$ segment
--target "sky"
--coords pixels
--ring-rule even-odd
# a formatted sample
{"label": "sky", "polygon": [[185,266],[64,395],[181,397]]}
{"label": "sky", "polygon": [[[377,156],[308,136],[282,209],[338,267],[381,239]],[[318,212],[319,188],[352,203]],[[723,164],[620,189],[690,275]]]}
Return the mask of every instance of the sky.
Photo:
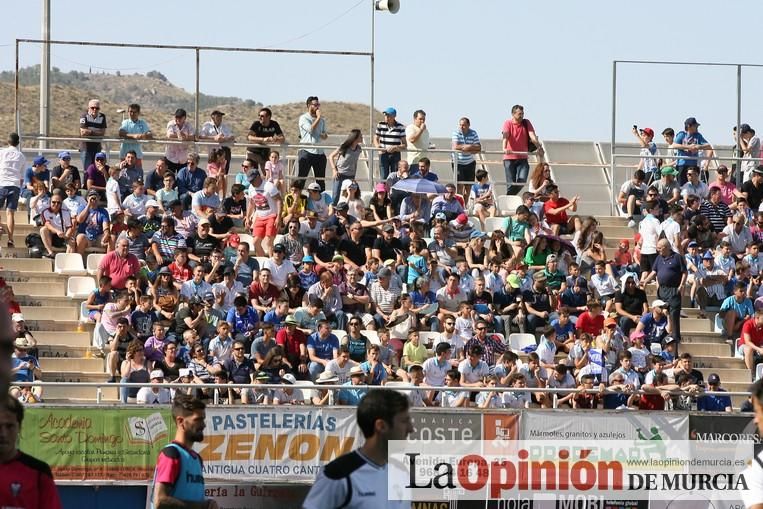
{"label": "sky", "polygon": [[[763,10],[763,2],[752,0],[673,2],[643,1],[497,0],[401,0],[398,14],[375,13],[375,108],[396,107],[399,121],[408,124],[415,109],[425,109],[431,136],[450,136],[461,116],[467,116],[482,138],[497,138],[513,104],[522,104],[541,139],[609,141],[612,133],[612,60],[639,60],[761,64],[760,53],[752,39],[743,43],[739,37],[757,33]],[[217,0],[101,2],[94,11],[90,0],[51,0],[51,39],[65,40],[371,52],[372,0],[287,0],[279,2]],[[730,144],[731,127],[737,120],[737,67],[713,67],[619,64],[617,75],[617,142],[632,142],[631,126],[681,129],[685,118],[693,115],[701,124],[700,130],[712,144]],[[207,94],[246,97],[269,105],[303,100],[310,94],[322,99],[370,103],[370,61],[368,57],[201,52],[200,89]],[[176,84],[192,91],[195,86],[194,52],[173,50],[113,49],[53,45],[51,64],[63,70],[100,71],[128,73],[158,70]],[[12,3],[9,16],[15,20],[0,36],[0,70],[14,69],[15,38],[40,38],[41,0]],[[742,121],[763,129],[762,100],[758,85],[763,78],[763,68],[742,69]],[[23,45],[21,53],[21,66],[39,64],[39,46]]]}

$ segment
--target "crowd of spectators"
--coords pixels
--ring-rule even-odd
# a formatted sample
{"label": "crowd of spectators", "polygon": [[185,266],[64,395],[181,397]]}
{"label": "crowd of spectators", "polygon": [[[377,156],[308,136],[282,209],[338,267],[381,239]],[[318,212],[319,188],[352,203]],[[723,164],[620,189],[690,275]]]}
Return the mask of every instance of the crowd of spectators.
{"label": "crowd of spectators", "polygon": [[[744,185],[736,190],[724,165],[716,170],[716,181],[706,184],[707,170],[698,153],[713,154],[691,117],[679,134],[663,130],[669,152],[660,159],[650,128],[634,129],[644,155],[631,179],[622,186],[617,200],[637,234],[610,251],[594,217],[575,216],[579,197],[564,198],[544,158],[541,144],[521,105],[514,106],[502,129],[507,193],[516,194],[529,182],[521,204],[493,232],[486,229],[486,219],[499,214],[494,184],[473,157],[482,147],[467,117],[460,119],[451,145],[460,186],[446,181],[443,193],[418,194],[402,191],[394,184],[411,179],[440,180],[431,165],[426,113],[418,109],[407,127],[396,121],[397,111],[388,107],[374,134],[382,176],[369,200],[363,198],[355,176],[364,138],[356,129],[328,157],[321,148],[303,148],[297,155],[297,178],[289,179],[276,146],[286,138],[268,108],[262,108],[245,139],[252,144],[230,190],[226,185],[234,136],[216,109],[197,135],[180,108],[166,127],[167,152],[149,172],[142,165],[141,141],[155,138],[135,103],[117,132],[124,139],[119,162],[109,165],[97,139],[106,132],[106,120],[94,100],[80,121],[80,136],[97,138],[82,145],[83,174],[71,164],[71,152],[63,151],[51,173],[42,155],[27,169],[15,134],[0,154],[0,208],[6,209],[7,246],[13,247],[13,217],[19,197],[26,200],[48,258],[60,249],[84,255],[95,248],[106,252],[98,267],[97,288],[85,301],[90,318],[107,337],[100,352],[114,382],[281,383],[345,383],[347,389],[319,391],[312,397],[295,390],[190,389],[225,402],[355,404],[365,395],[365,384],[378,385],[392,381],[447,390],[410,392],[415,405],[510,407],[568,405],[578,408],[700,408],[730,410],[730,400],[700,394],[720,387],[716,374],[706,384],[687,353],[679,354],[683,294],[703,313],[718,305],[718,325],[752,370],[763,350],[763,313],[751,303],[760,290],[759,245],[763,238],[763,168],[743,160]],[[317,97],[311,96],[299,121],[300,145],[320,145],[329,130]],[[122,400],[164,404],[171,395],[161,387],[121,391]],[[761,144],[745,124],[738,139],[739,151],[758,158]],[[17,372],[32,379],[39,368],[25,358],[25,342],[17,341]],[[205,169],[193,149],[195,140],[213,141]],[[508,339],[515,332],[536,337],[520,351]],[[468,392],[468,387],[507,387],[503,392]],[[333,174],[333,193],[325,191],[327,165]],[[541,161],[530,173],[528,154],[534,151]],[[657,297],[649,302],[646,291],[652,284]],[[541,388],[569,389],[554,396]],[[532,393],[513,390],[523,387],[540,389]]]}

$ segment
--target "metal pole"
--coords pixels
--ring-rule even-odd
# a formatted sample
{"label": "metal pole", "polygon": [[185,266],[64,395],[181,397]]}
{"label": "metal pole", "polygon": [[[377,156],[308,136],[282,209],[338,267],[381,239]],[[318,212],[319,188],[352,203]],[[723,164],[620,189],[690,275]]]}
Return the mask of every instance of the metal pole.
{"label": "metal pole", "polygon": [[612,100],[611,135],[610,158],[610,172],[612,192],[611,211],[612,216],[616,215],[616,190],[615,167],[616,169],[614,154],[615,154],[616,132],[616,122],[617,116],[616,112],[617,80],[617,60],[613,61],[612,76]]}
{"label": "metal pole", "polygon": [[[365,141],[367,146],[373,146],[374,126],[375,92],[375,10],[376,4],[375,0],[370,0],[371,10],[371,39],[370,62],[370,97],[369,120],[369,139]],[[372,151],[368,151],[368,163],[369,179],[372,192],[374,188],[374,161],[376,153]]]}
{"label": "metal pole", "polygon": [[15,129],[18,134],[21,134],[20,119],[19,102],[19,42],[17,38],[16,42],[15,53],[15,78],[14,101]]}
{"label": "metal pole", "polygon": [[195,133],[197,137],[199,133],[199,107],[200,85],[200,48],[195,48],[196,61],[195,102],[195,119],[194,123]]}
{"label": "metal pole", "polygon": [[[46,137],[49,133],[49,102],[50,88],[49,83],[50,61],[50,0],[42,0],[42,40],[43,38],[40,72],[40,104],[39,121],[40,127],[39,132]],[[47,144],[44,140],[40,140],[39,145],[39,149],[45,149]]]}
{"label": "metal pole", "polygon": [[[737,140],[735,140],[737,149],[736,150],[736,155],[740,157],[740,150],[738,140],[740,136],[741,114],[741,74],[742,66],[737,64],[737,113],[736,130]],[[737,183],[737,187],[740,188],[742,184],[741,160],[737,160],[735,161],[737,169],[736,173]]]}

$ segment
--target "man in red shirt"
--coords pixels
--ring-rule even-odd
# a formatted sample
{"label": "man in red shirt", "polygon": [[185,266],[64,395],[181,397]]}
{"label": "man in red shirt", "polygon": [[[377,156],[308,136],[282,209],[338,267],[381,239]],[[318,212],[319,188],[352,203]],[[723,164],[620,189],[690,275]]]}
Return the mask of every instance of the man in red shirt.
{"label": "man in red shirt", "polygon": [[284,321],[285,326],[276,333],[276,343],[284,347],[288,361],[293,367],[297,365],[297,370],[295,374],[301,379],[308,379],[308,369],[307,336],[298,327],[298,323],[293,315],[288,315]]}
{"label": "man in red shirt", "polygon": [[0,507],[32,509],[61,509],[62,506],[49,465],[18,450],[17,445],[23,419],[24,410],[20,401],[4,393],[0,399]]}
{"label": "man in red shirt", "polygon": [[572,233],[578,229],[580,220],[576,215],[572,218],[575,223],[571,224],[567,212],[568,210],[574,212],[577,210],[577,203],[580,196],[575,196],[570,200],[560,197],[558,185],[552,184],[545,188],[550,197],[544,204],[544,214],[547,222],[550,226],[554,235],[560,235]]}
{"label": "man in red shirt", "polygon": [[507,185],[507,194],[514,195],[519,193],[527,181],[529,170],[528,153],[530,140],[537,148],[537,155],[542,161],[543,151],[540,142],[530,121],[524,119],[524,108],[520,105],[514,105],[511,111],[512,117],[504,122],[502,130],[504,155],[503,160]]}
{"label": "man in red shirt", "polygon": [[763,310],[756,310],[754,316],[744,322],[741,331],[741,346],[744,350],[744,358],[746,366],[750,369],[754,369],[755,362],[759,357],[763,356]]}
{"label": "man in red shirt", "polygon": [[100,281],[103,276],[107,276],[111,278],[112,288],[116,290],[123,290],[126,284],[127,278],[136,275],[141,267],[138,258],[134,255],[128,252],[129,243],[128,239],[123,237],[117,240],[115,250],[106,254],[99,264],[97,274],[96,280]]}
{"label": "man in red shirt", "polygon": [[249,288],[249,298],[252,306],[259,314],[260,319],[264,318],[264,314],[273,309],[281,293],[277,287],[271,283],[271,273],[269,269],[265,268],[261,268],[258,277],[258,281],[254,281]]}
{"label": "man in red shirt", "polygon": [[587,302],[587,311],[585,311],[579,316],[575,325],[578,336],[582,333],[587,333],[596,338],[601,332],[604,326],[604,318],[600,301],[592,299]]}

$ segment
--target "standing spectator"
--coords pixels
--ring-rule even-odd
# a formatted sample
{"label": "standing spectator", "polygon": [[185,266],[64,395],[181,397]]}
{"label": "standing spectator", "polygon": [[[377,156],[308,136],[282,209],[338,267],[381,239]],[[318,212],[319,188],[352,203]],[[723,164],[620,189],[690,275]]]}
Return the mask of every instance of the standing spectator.
{"label": "standing spectator", "polygon": [[661,225],[659,220],[656,216],[659,210],[659,205],[657,201],[650,201],[645,203],[645,210],[646,214],[639,224],[639,233],[641,236],[641,248],[640,265],[642,270],[642,274],[641,278],[643,282],[646,275],[652,270],[652,266],[657,255],[657,244],[661,230]]}
{"label": "standing spectator", "polygon": [[188,159],[191,147],[191,143],[195,138],[193,126],[187,122],[187,113],[185,109],[179,108],[176,111],[173,119],[168,122],[166,130],[166,137],[172,140],[177,140],[184,143],[167,143],[165,151],[165,157],[168,167],[173,173],[177,172],[183,167],[183,163]]}
{"label": "standing spectator", "polygon": [[383,150],[379,151],[380,171],[381,179],[386,180],[390,174],[397,170],[399,161],[401,160],[401,151],[405,149],[406,145],[405,138],[405,126],[395,120],[397,113],[395,108],[389,107],[383,111],[384,120],[379,122],[376,127],[374,138],[374,146]]}
{"label": "standing spectator", "polygon": [[129,151],[135,152],[137,160],[136,165],[142,169],[143,153],[141,144],[137,140],[150,140],[154,138],[147,122],[139,117],[140,116],[141,108],[139,104],[133,103],[128,106],[128,119],[123,120],[118,132],[118,136],[126,140],[121,144],[120,151],[120,158],[124,159]]}
{"label": "standing spectator", "polygon": [[[270,108],[264,107],[259,110],[258,119],[251,124],[247,137],[247,140],[259,145],[269,145],[285,143],[285,137],[278,122],[272,119],[272,112]],[[263,172],[265,163],[268,159],[271,149],[265,146],[259,147],[247,147],[247,157],[253,160]]]}
{"label": "standing spectator", "polygon": [[[741,161],[741,169],[743,173],[743,181],[746,182],[750,179],[752,173],[762,162],[758,160],[761,156],[761,141],[756,135],[755,130],[750,127],[750,125],[745,123],[740,125],[740,130],[736,140],[738,149],[742,153],[743,161]],[[757,206],[753,208],[757,209]]]}
{"label": "standing spectator", "polygon": [[82,187],[81,179],[79,169],[71,164],[71,154],[67,151],[63,151],[58,154],[59,164],[51,170],[51,190],[58,189],[65,191],[67,185],[71,183],[75,184],[77,189]]}
{"label": "standing spectator", "polygon": [[451,138],[457,170],[457,182],[462,196],[468,196],[470,186],[475,180],[476,162],[474,154],[481,152],[481,143],[478,135],[476,131],[470,128],[470,120],[466,117],[462,117],[459,121],[459,129],[454,132]]}
{"label": "standing spectator", "polygon": [[504,156],[503,161],[507,186],[507,194],[512,195],[518,194],[524,186],[529,174],[528,154],[530,141],[537,147],[537,154],[539,158],[543,159],[543,149],[532,124],[529,120],[524,119],[524,107],[520,105],[514,105],[511,110],[512,117],[504,122],[502,130]]}
{"label": "standing spectator", "polygon": [[108,253],[104,256],[99,264],[96,279],[100,281],[102,277],[106,276],[110,278],[112,287],[116,290],[123,290],[129,277],[137,275],[140,268],[139,259],[134,255],[129,253],[128,249],[129,245],[129,241],[126,237],[122,237],[117,240],[115,250]]}
{"label": "standing spectator", "polygon": [[[743,183],[737,196],[744,196],[747,200],[748,205],[752,210],[757,212],[763,200],[763,166],[757,166],[749,172],[748,180]],[[757,165],[759,161],[755,161]]]}
{"label": "standing spectator", "polygon": [[[23,172],[26,166],[26,158],[19,149],[20,138],[17,133],[10,133],[7,141],[8,147],[0,150],[0,210],[5,209],[8,238],[8,247],[14,247],[14,241],[13,237],[15,225],[15,212],[17,208],[20,194]],[[0,218],[0,227],[2,227],[2,218]]]}
{"label": "standing spectator", "polygon": [[[81,137],[102,137],[105,135],[107,124],[106,116],[100,112],[100,101],[96,99],[91,99],[88,104],[88,110],[81,115],[79,121],[79,133]],[[101,152],[102,144],[97,141],[95,142],[81,142],[80,149],[83,168],[87,168],[94,162],[95,154]]]}
{"label": "standing spectator", "polygon": [[[281,196],[275,184],[263,179],[259,170],[253,169],[249,174],[251,203],[247,206],[248,224],[252,225],[252,231],[254,239],[255,256],[265,256],[269,253],[276,234],[276,224],[281,206]],[[326,155],[320,154],[324,159]]]}
{"label": "standing spectator", "polygon": [[231,153],[230,144],[235,142],[235,136],[233,136],[232,131],[229,126],[222,123],[224,113],[218,110],[215,110],[210,114],[211,120],[204,123],[200,131],[199,136],[199,140],[208,140],[217,142],[219,147],[223,151],[225,158],[224,175],[217,177],[224,179],[229,172],[231,157]]}
{"label": "standing spectator", "polygon": [[[713,151],[712,147],[698,130],[699,124],[695,117],[688,117],[684,123],[684,131],[681,131],[677,134],[671,147],[678,150],[677,167],[679,173],[678,178],[680,186],[687,182],[687,172],[690,167],[699,168],[699,162],[698,158],[700,151],[704,151],[705,158],[709,158],[713,156]],[[705,180],[707,180],[707,166],[710,159],[705,159],[702,164],[702,169],[705,175]]]}
{"label": "standing spectator", "polygon": [[408,147],[407,160],[410,167],[415,167],[420,160],[426,156],[430,143],[430,134],[426,125],[426,113],[422,110],[415,110],[413,117],[413,123],[408,125],[405,130],[406,139]]}
{"label": "standing spectator", "polygon": [[359,129],[353,129],[343,143],[329,155],[329,160],[333,173],[333,191],[332,196],[333,200],[332,204],[334,207],[338,204],[342,187],[342,183],[347,180],[354,181],[357,171],[357,165],[361,152],[362,134]]}
{"label": "standing spectator", "polygon": [[651,180],[657,179],[658,166],[656,157],[657,153],[657,145],[653,142],[654,134],[653,129],[649,128],[639,129],[634,124],[632,132],[638,141],[641,148],[640,152],[641,158],[638,165],[638,169],[643,171]]}
{"label": "standing spectator", "polygon": [[646,277],[644,284],[657,277],[657,297],[668,304],[669,312],[669,324],[672,335],[679,344],[681,340],[680,327],[680,319],[683,294],[687,276],[687,271],[684,258],[680,254],[673,252],[667,239],[660,239],[657,244],[658,253],[650,273]]}
{"label": "standing spectator", "polygon": [[[301,145],[317,145],[328,137],[325,120],[321,113],[319,100],[317,96],[311,96],[306,99],[307,112],[300,116],[298,124]],[[300,179],[307,177],[311,167],[316,181],[320,186],[321,193],[325,188],[325,172],[327,160],[325,154],[322,149],[300,149],[298,153],[298,174]]]}

